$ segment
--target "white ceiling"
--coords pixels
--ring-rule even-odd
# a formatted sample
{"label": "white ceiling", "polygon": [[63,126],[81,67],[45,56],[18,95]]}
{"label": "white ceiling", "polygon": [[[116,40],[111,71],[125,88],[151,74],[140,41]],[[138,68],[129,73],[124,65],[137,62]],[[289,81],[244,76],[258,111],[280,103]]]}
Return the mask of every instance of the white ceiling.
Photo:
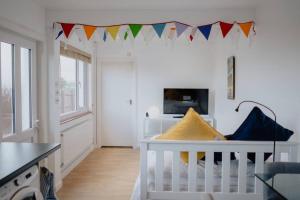
{"label": "white ceiling", "polygon": [[256,7],[259,0],[34,0],[43,6],[48,9],[59,10],[121,10],[134,10],[138,9],[147,10],[183,10],[192,9],[223,8],[248,7]]}

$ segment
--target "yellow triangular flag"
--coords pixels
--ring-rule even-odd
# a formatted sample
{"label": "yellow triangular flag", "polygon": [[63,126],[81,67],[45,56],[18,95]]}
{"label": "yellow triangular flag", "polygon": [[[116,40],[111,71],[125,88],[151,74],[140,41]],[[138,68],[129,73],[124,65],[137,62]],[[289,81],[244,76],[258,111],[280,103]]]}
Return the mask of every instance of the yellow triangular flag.
{"label": "yellow triangular flag", "polygon": [[245,23],[239,23],[239,25],[241,29],[247,38],[248,38],[250,30],[253,24],[253,22],[247,22]]}
{"label": "yellow triangular flag", "polygon": [[91,38],[95,31],[97,27],[93,26],[86,25],[82,26],[84,27],[84,30],[86,34],[87,39],[89,40]]}
{"label": "yellow triangular flag", "polygon": [[120,25],[118,25],[116,26],[107,27],[106,29],[109,34],[110,32],[110,34],[113,39],[114,40],[115,40],[120,28]]}

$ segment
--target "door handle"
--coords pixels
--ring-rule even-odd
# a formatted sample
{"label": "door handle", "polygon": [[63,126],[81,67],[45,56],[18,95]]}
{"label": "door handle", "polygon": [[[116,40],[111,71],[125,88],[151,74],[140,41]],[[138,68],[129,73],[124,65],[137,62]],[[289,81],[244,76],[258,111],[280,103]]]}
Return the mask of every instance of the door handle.
{"label": "door handle", "polygon": [[133,103],[132,99],[130,99],[129,102],[130,105],[134,104]]}

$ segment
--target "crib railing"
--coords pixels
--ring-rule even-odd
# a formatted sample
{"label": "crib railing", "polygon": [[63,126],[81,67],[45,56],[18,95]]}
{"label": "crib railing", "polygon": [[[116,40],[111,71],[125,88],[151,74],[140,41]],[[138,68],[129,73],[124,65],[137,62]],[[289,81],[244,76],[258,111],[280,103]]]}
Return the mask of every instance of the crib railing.
{"label": "crib railing", "polygon": [[[263,173],[264,165],[264,153],[272,153],[273,149],[273,142],[224,141],[171,141],[145,140],[141,142],[140,157],[141,175],[140,179],[141,185],[141,200],[152,199],[212,199],[216,200],[221,199],[262,199],[262,184],[259,180],[255,179],[255,191],[251,193],[247,193],[246,183],[247,179],[247,153],[255,153],[255,173]],[[277,161],[284,159],[287,161],[295,161],[297,157],[297,143],[291,142],[277,142],[275,157]],[[172,167],[172,191],[164,191],[163,183],[164,155],[165,150],[173,152]],[[238,188],[237,192],[230,192],[230,152],[239,152],[238,179]],[[213,176],[214,152],[222,152],[221,192],[213,192]],[[181,151],[189,152],[188,175],[188,191],[180,191],[180,153]],[[201,192],[197,191],[197,152],[205,152],[205,191]],[[148,151],[156,151],[155,174],[155,189],[150,191],[148,188]]]}

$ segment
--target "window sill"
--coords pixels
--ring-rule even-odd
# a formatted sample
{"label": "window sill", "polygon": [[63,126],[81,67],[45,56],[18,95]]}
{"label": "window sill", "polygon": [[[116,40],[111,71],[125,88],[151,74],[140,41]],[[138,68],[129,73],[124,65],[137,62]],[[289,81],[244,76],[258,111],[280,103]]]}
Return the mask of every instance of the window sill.
{"label": "window sill", "polygon": [[87,112],[83,112],[76,114],[78,115],[68,117],[60,120],[60,125],[61,125],[71,122],[75,120],[83,117],[88,115],[92,113],[93,112],[88,111]]}
{"label": "window sill", "polygon": [[17,134],[18,133],[8,134],[4,135],[4,136],[1,141],[2,142],[30,142],[28,141],[33,142],[34,140],[35,135],[36,137],[36,132],[31,129],[32,130],[25,131],[21,133]]}

